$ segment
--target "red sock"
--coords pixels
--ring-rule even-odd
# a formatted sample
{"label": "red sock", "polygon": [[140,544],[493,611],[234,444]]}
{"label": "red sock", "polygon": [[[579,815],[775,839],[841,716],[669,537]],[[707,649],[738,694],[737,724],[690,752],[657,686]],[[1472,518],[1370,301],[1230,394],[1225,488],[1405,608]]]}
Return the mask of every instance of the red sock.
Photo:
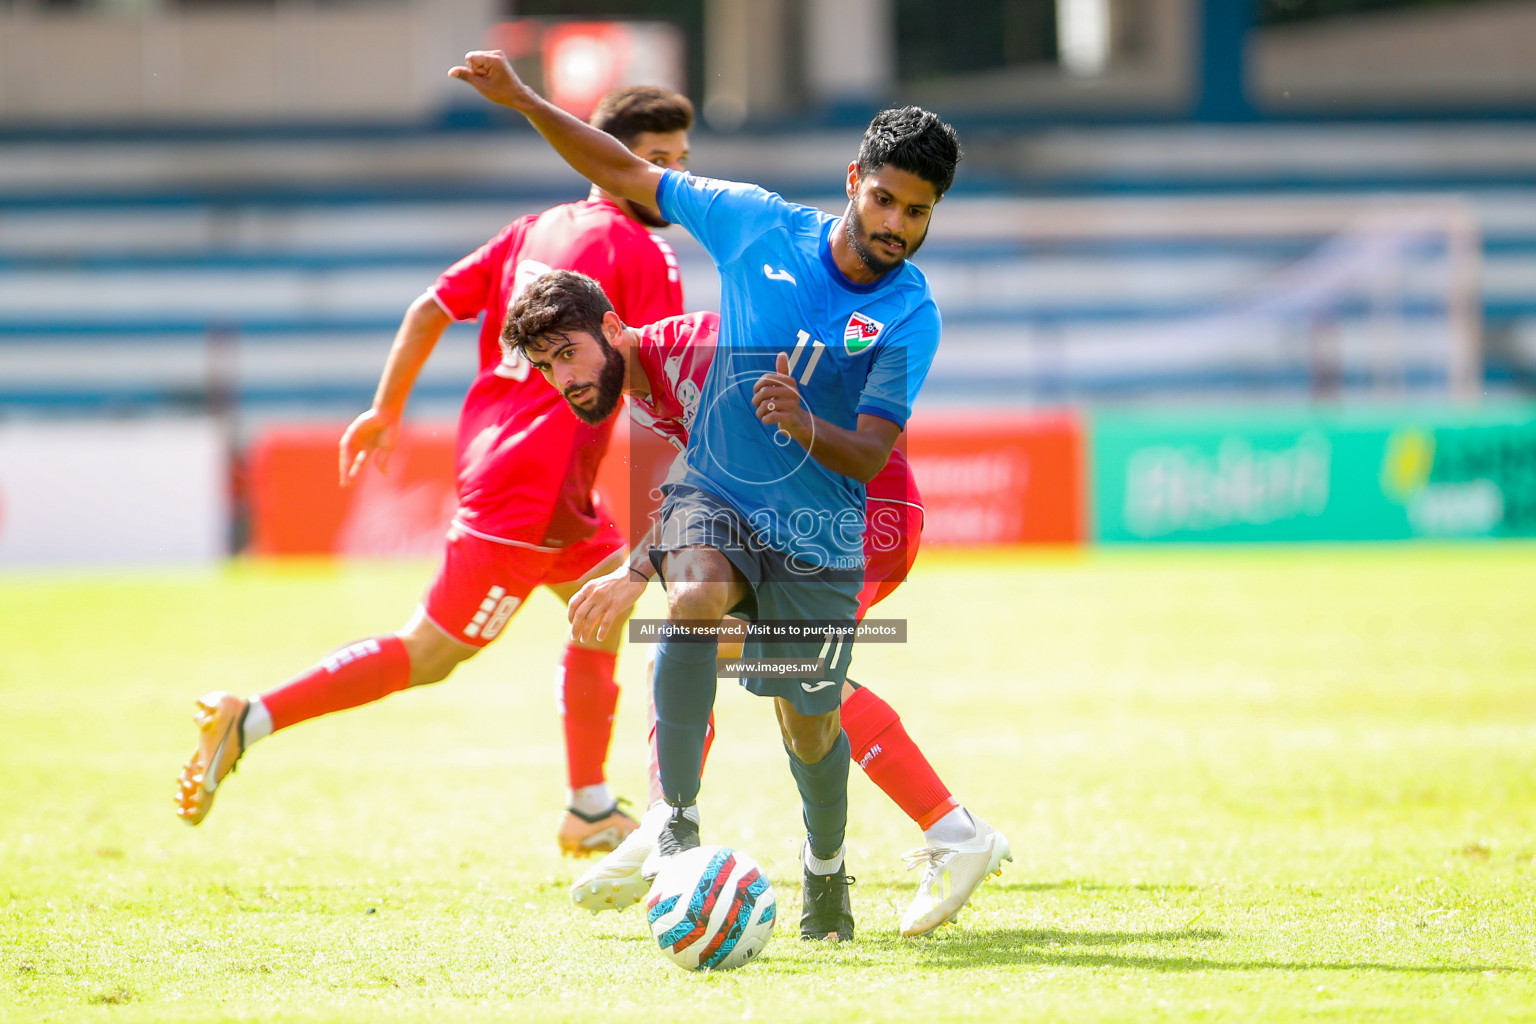
{"label": "red sock", "polygon": [[563,721],[568,771],[568,785],[572,790],[606,781],[605,765],[612,735],[613,721],[620,690],[614,679],[616,655],[609,652],[585,648],[570,644],[566,648],[557,685],[557,693]]}
{"label": "red sock", "polygon": [[260,697],[271,716],[273,731],[319,716],[376,701],[407,686],[410,678],[410,661],[403,642],[396,635],[390,634],[359,641],[335,651],[313,667]]}
{"label": "red sock", "polygon": [[909,737],[894,709],[867,688],[858,686],[842,705],[842,725],[849,738],[852,758],[889,797],[923,829],[930,827],[958,804],[913,740]]}

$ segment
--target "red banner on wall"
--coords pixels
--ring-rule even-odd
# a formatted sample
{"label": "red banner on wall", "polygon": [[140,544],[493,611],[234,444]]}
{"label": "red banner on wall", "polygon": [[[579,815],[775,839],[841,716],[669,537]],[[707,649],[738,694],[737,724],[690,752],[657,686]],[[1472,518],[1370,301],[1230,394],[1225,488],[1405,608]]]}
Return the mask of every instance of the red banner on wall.
{"label": "red banner on wall", "polygon": [[[248,454],[252,553],[260,555],[431,556],[441,553],[444,533],[456,507],[454,484],[454,427],[447,423],[405,427],[385,473],[369,466],[349,488],[338,483],[338,442],[346,425],[271,427],[252,444]],[[903,440],[927,509],[923,543],[949,545],[1083,542],[1086,518],[1081,418],[1072,413],[930,414],[915,418]],[[656,489],[677,452],[666,441],[624,419],[618,425],[596,483],[604,502],[633,544],[647,529],[659,494]]]}

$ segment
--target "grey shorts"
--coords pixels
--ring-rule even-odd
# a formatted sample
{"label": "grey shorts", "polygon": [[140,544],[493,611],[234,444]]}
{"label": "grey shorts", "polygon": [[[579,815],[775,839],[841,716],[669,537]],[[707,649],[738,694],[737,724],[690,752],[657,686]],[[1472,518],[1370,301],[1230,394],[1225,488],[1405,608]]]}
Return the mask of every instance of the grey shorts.
{"label": "grey shorts", "polygon": [[832,569],[812,565],[794,556],[767,546],[734,507],[711,493],[682,483],[671,487],[661,510],[661,532],[649,555],[661,578],[666,554],[687,547],[712,547],[725,555],[747,583],[747,595],[727,613],[760,624],[792,624],[798,635],[767,640],[752,635],[744,644],[743,658],[821,660],[820,671],[813,676],[746,676],[740,681],[748,691],[758,695],[782,697],[803,715],[822,715],[840,706],[842,686],[850,665],[859,594],[864,582],[862,568]]}

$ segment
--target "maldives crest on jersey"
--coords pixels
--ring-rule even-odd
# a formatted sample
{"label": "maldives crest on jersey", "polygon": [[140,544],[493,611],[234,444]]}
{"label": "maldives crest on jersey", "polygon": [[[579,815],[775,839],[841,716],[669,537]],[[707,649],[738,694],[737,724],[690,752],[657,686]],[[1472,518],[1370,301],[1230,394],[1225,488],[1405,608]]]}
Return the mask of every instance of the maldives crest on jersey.
{"label": "maldives crest on jersey", "polygon": [[851,355],[856,355],[868,348],[878,337],[885,325],[859,312],[854,312],[850,317],[845,328],[844,339],[847,352]]}

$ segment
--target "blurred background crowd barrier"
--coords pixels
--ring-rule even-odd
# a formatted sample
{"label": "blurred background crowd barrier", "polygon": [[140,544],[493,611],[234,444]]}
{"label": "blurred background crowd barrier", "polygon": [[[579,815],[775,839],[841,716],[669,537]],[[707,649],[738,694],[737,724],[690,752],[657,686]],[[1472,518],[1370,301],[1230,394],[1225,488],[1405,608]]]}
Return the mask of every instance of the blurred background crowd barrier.
{"label": "blurred background crowd barrier", "polygon": [[[346,421],[367,406],[400,315],[437,274],[516,216],[585,195],[585,188],[525,126],[443,74],[469,47],[499,46],[549,95],[581,115],[612,86],[644,81],[686,90],[702,112],[691,165],[704,174],[759,182],[793,199],[840,212],[842,174],[871,112],[890,102],[924,103],[957,124],[968,156],[919,257],[946,319],[940,354],[905,442],[930,509],[925,541],[938,544],[1387,539],[1528,535],[1536,531],[1536,198],[1536,4],[1525,0],[1068,0],[571,0],[10,0],[0,3],[0,565],[206,562],[234,554],[435,555],[452,505],[452,423],[475,362],[472,327],[452,327],[416,388],[407,447],[390,472],[343,493],[335,483],[335,443]],[[689,308],[715,306],[719,289],[705,253],[674,228]],[[623,430],[605,468],[605,491],[626,510],[624,475],[651,442]]]}

